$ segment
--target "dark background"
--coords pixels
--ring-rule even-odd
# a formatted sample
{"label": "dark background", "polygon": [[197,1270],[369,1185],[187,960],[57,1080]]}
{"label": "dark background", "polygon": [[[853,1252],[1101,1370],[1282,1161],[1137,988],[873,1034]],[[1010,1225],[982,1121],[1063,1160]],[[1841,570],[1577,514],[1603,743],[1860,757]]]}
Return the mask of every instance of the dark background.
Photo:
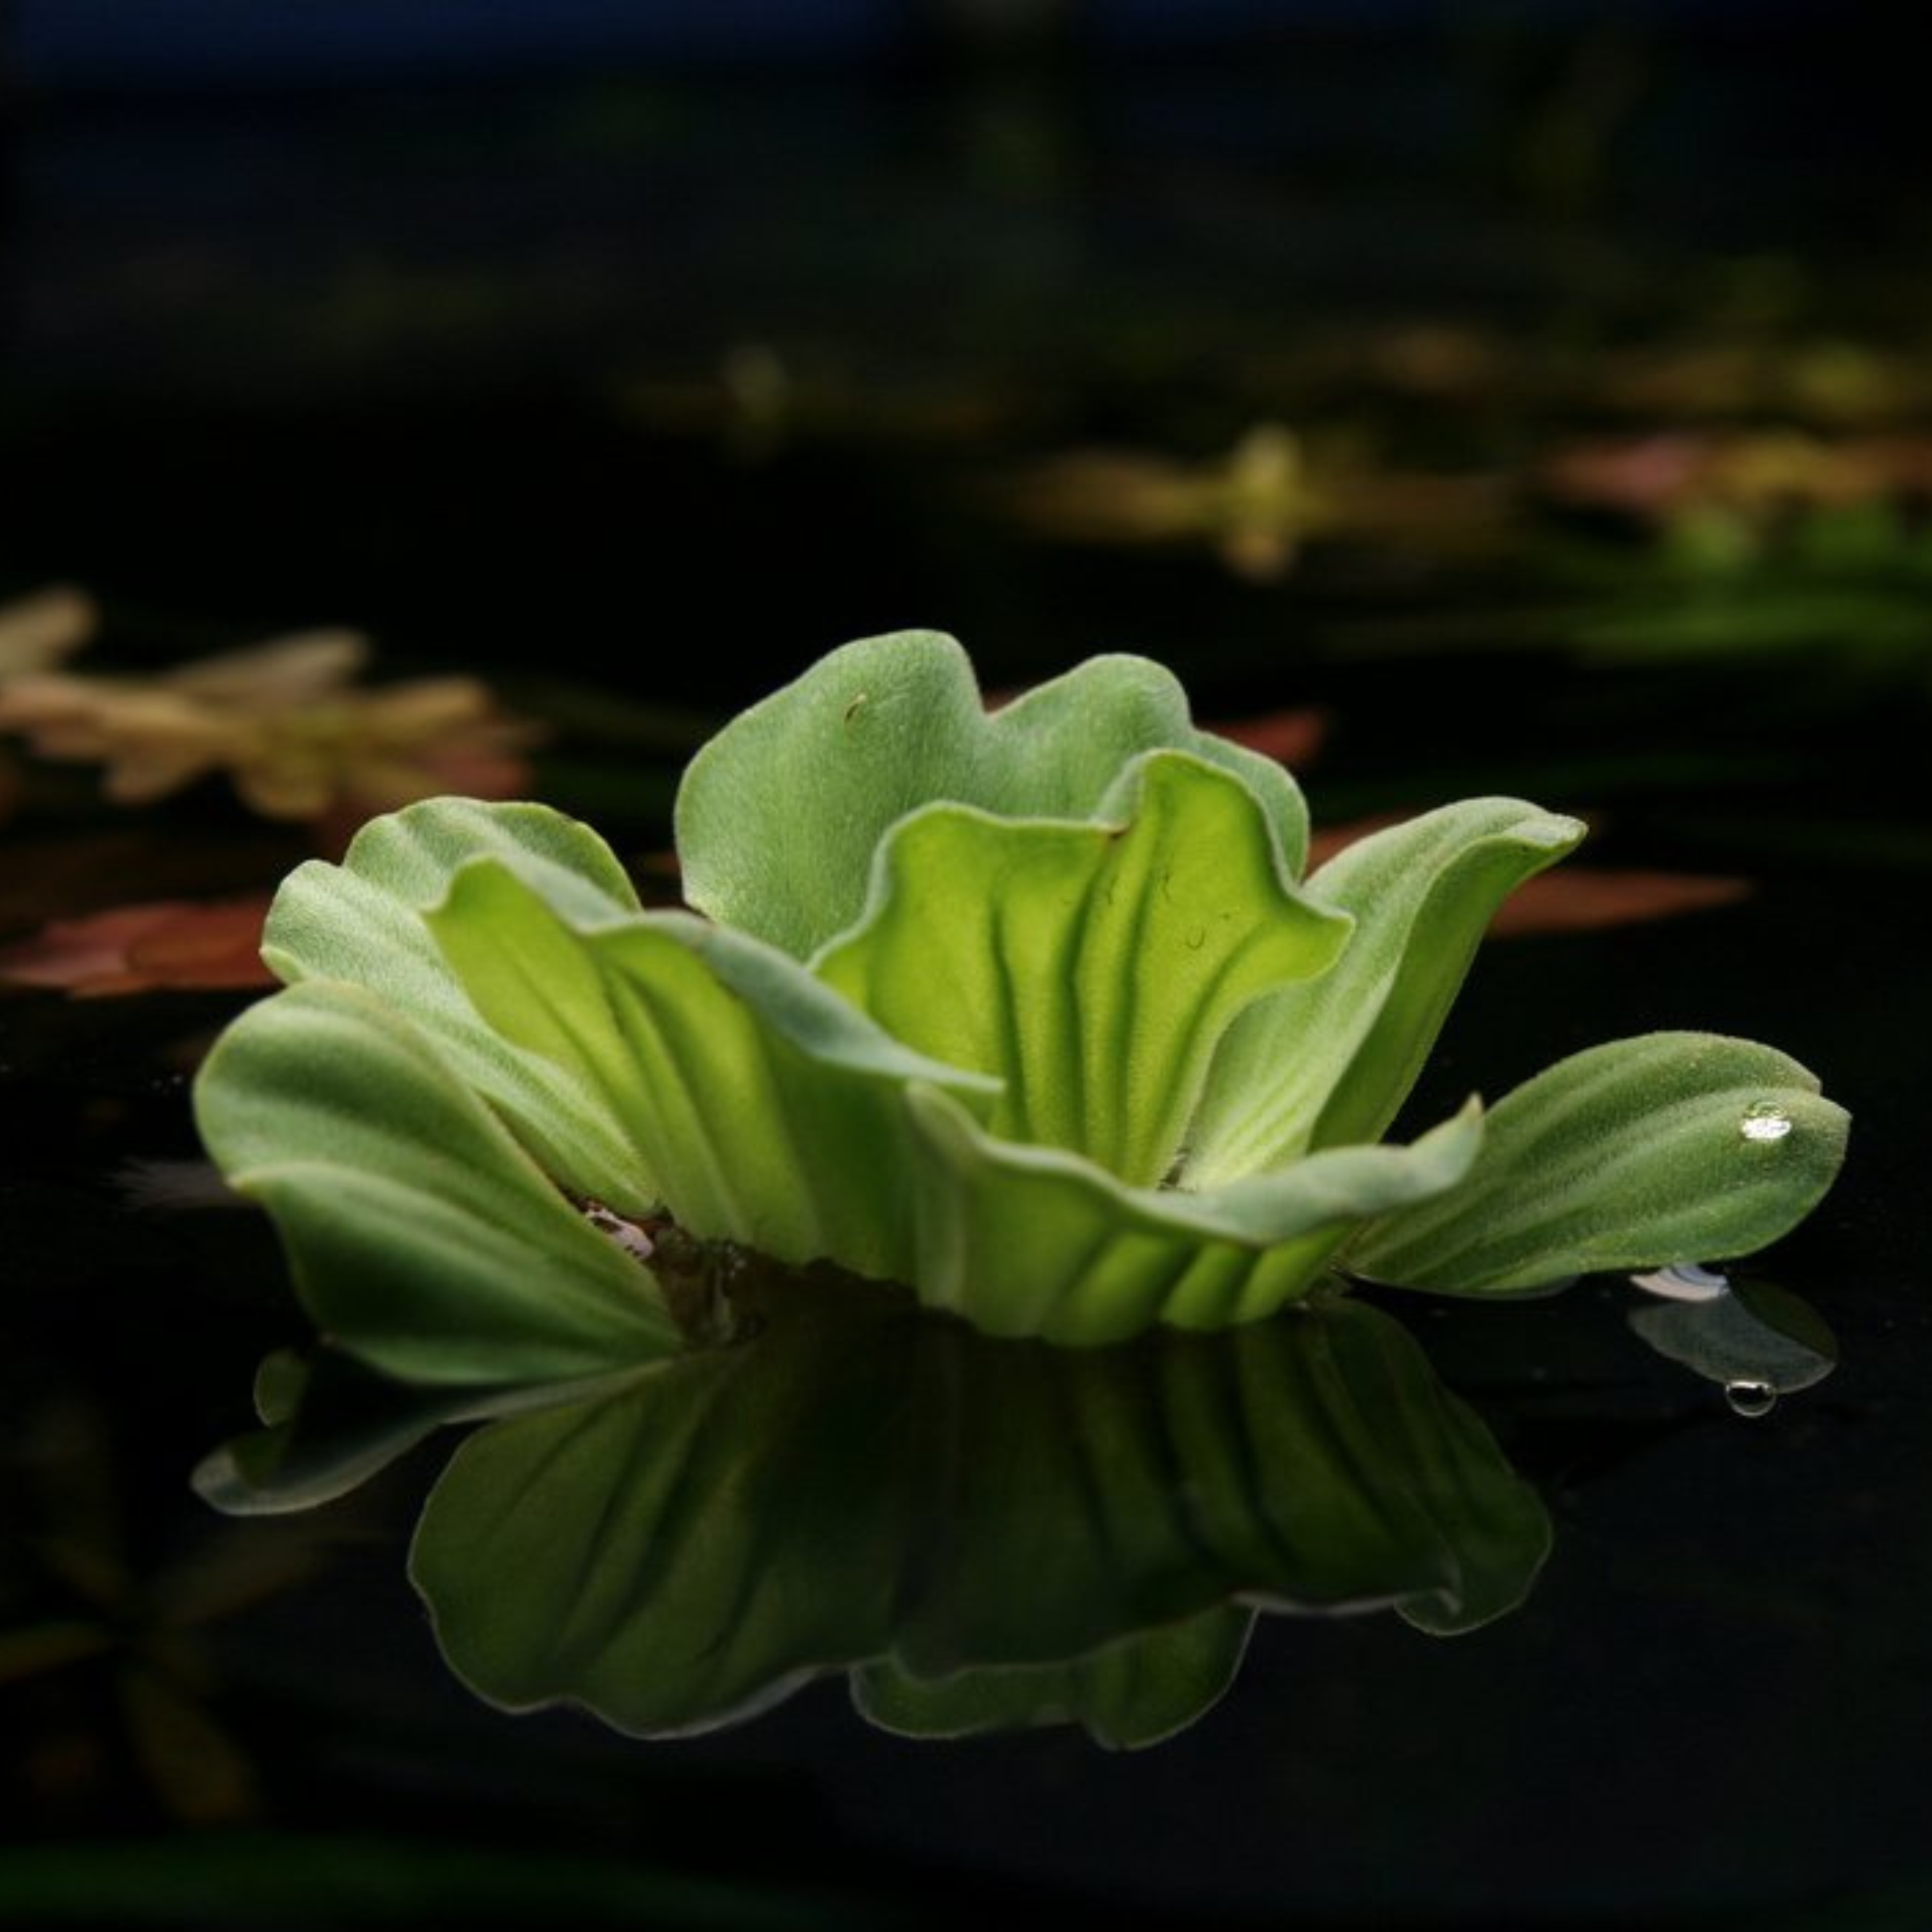
{"label": "dark background", "polygon": [[[1517,1616],[1465,1640],[1438,1642],[1388,1620],[1270,1622],[1230,1700],[1193,1732],[1139,1757],[1108,1759],[1076,1737],[916,1748],[866,1730],[835,1684],[745,1728],[686,1744],[632,1744],[566,1716],[512,1720],[473,1705],[442,1674],[400,1572],[422,1459],[315,1532],[320,1567],[209,1629],[155,1635],[151,1584],[212,1539],[270,1534],[211,1523],[185,1490],[195,1457],[244,1421],[250,1366],[300,1330],[260,1232],[130,1210],[123,1163],[194,1154],[183,1082],[200,1047],[238,1000],[165,993],[88,1005],[32,992],[0,1001],[0,1390],[15,1419],[16,1574],[0,1601],[24,1628],[75,1586],[40,1563],[52,1522],[115,1525],[128,1654],[156,1641],[192,1651],[206,1708],[253,1768],[247,1790],[195,1807],[196,1732],[170,1732],[179,1790],[99,1658],[42,1669],[0,1647],[0,1737],[16,1739],[0,1909],[184,1924],[572,1912],[592,1922],[804,1922],[1100,1904],[1126,1922],[1484,1926],[1913,1924],[1931,1884],[1923,970],[1908,941],[1932,855],[1920,771],[1932,625],[1888,577],[1883,639],[1837,605],[1774,649],[1592,656],[1577,614],[1655,585],[1647,529],[1533,506],[1471,565],[1388,529],[1311,544],[1271,578],[1228,569],[1207,543],[1054,542],[1015,522],[1002,485],[1016,469],[1094,444],[1214,462],[1264,420],[1361,433],[1392,461],[1428,473],[1510,477],[1565,438],[1693,428],[1910,436],[1925,429],[1932,218],[1921,70],[1876,8],[752,4],[143,6],[61,0],[1,13],[0,594],[85,584],[100,599],[100,666],[136,674],[280,632],[335,622],[368,630],[386,674],[460,669],[547,718],[538,794],[596,817],[632,856],[659,846],[677,760],[692,735],[852,636],[928,624],[964,639],[992,686],[1045,676],[1100,649],[1172,664],[1204,717],[1319,705],[1329,736],[1306,778],[1319,819],[1407,808],[1475,790],[1588,812],[1603,862],[1748,877],[1743,905],[1677,921],[1499,943],[1444,1040],[1426,1098],[1495,1090],[1594,1039],[1652,1025],[1728,1030],[1788,1048],[1858,1118],[1838,1192],[1775,1258],[1839,1332],[1838,1374],[1746,1424],[1712,1388],[1648,1357],[1608,1286],[1559,1303],[1416,1314],[1417,1329],[1550,1501],[1556,1554]],[[106,809],[77,781],[0,829],[10,923],[98,909],[164,877],[173,890],[267,883],[305,847],[288,829],[252,826],[218,783],[142,816]],[[1810,416],[1771,380],[1618,400],[1610,376],[1633,358],[1849,345],[1895,376],[1898,394],[1855,420]],[[1364,346],[1425,328],[1486,346],[1483,379],[1390,381]]]}

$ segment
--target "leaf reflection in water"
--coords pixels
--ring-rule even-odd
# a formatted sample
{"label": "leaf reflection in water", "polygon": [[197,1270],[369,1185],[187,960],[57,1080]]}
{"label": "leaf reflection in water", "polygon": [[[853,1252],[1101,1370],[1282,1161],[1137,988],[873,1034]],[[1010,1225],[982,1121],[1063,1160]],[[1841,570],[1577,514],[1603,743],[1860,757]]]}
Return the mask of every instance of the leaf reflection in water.
{"label": "leaf reflection in water", "polygon": [[[1838,1364],[1838,1345],[1832,1330],[1808,1302],[1776,1283],[1749,1276],[1730,1276],[1700,1268],[1679,1267],[1635,1275],[1632,1282],[1652,1299],[1628,1312],[1629,1326],[1657,1352],[1721,1386],[1732,1412],[1753,1419],[1769,1414],[1780,1396],[1812,1387],[1832,1373]],[[1765,1121],[1776,1117],[1760,1114],[1746,1124]]]}
{"label": "leaf reflection in water", "polygon": [[794,1275],[758,1298],[746,1340],[688,1352],[578,1401],[497,1421],[461,1445],[428,1502],[411,1566],[452,1666],[483,1697],[513,1710],[574,1702],[625,1732],[656,1737],[701,1731],[768,1708],[820,1675],[848,1670],[860,1712],[892,1730],[940,1736],[1016,1725],[1073,1721],[1111,1747],[1150,1744],[1198,1718],[1232,1681],[1257,1610],[1349,1611],[1390,1606],[1426,1631],[1468,1630],[1519,1604],[1546,1554],[1547,1518],[1473,1412],[1440,1384],[1420,1348],[1395,1319],[1363,1303],[1336,1300],[1214,1336],[1164,1333],[1102,1350],[998,1341],[850,1280],[820,1290]]}

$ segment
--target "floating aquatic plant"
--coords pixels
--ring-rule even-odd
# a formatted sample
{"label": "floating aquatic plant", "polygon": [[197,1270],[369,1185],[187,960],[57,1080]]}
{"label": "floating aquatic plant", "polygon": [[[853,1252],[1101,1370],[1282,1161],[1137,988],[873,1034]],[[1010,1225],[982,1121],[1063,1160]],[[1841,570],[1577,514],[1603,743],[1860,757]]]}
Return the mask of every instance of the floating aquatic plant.
{"label": "floating aquatic plant", "polygon": [[592,1202],[630,1225],[667,1217],[688,1238],[891,1282],[996,1335],[1098,1345],[1162,1324],[1206,1330],[1260,1318],[1303,1295],[1330,1269],[1450,1294],[1528,1290],[1581,1272],[1728,1257],[1764,1246],[1815,1204],[1841,1159],[1846,1118],[1803,1069],[1770,1048],[1709,1034],[1658,1034],[1593,1048],[1406,1142],[1385,1142],[1498,904],[1578,842],[1580,825],[1513,799],[1467,800],[1362,838],[1306,878],[1304,800],[1281,766],[1195,728],[1175,680],[1143,659],[1100,657],[989,715],[956,643],[916,632],[848,645],[728,724],[692,762],[677,800],[676,838],[690,911],[642,910],[617,860],[587,828],[538,806],[431,800],[369,824],[340,865],[309,863],[285,882],[266,925],[264,957],[290,987],[238,1020],[208,1060],[196,1094],[203,1136],[233,1182],[275,1216],[311,1312],[340,1345],[388,1374],[430,1384],[526,1388],[604,1372],[680,1345],[652,1280],[582,1211]]}
{"label": "floating aquatic plant", "polygon": [[567,1697],[650,1734],[712,1724],[838,1669],[874,1722],[921,1733],[1070,1719],[1110,1743],[1148,1742],[1204,1709],[1233,1675],[1256,1605],[1333,1609],[1392,1601],[1426,1629],[1466,1629],[1520,1599],[1547,1540],[1540,1508],[1388,1318],[1334,1293],[1338,1273],[1456,1294],[1511,1293],[1590,1270],[1664,1267],[1761,1247],[1816,1202],[1841,1159],[1846,1119],[1802,1068],[1771,1048],[1711,1035],[1658,1034],[1592,1048],[1405,1142],[1385,1142],[1498,904],[1577,842],[1577,824],[1506,798],[1466,801],[1361,838],[1305,878],[1306,811],[1281,766],[1195,727],[1173,678],[1142,659],[1100,658],[989,716],[957,644],[918,632],[849,645],[725,728],[689,766],[676,814],[688,910],[645,910],[611,852],[586,828],[540,806],[432,800],[367,826],[340,864],[308,863],[285,882],[268,919],[263,957],[288,986],[230,1028],[197,1083],[201,1130],[233,1184],[274,1216],[324,1344],[308,1363],[273,1357],[256,1384],[262,1429],[208,1459],[199,1486],[229,1510],[296,1508],[336,1496],[446,1422],[493,1419],[456,1452],[418,1526],[412,1568],[451,1662],[482,1693],[515,1708]]}

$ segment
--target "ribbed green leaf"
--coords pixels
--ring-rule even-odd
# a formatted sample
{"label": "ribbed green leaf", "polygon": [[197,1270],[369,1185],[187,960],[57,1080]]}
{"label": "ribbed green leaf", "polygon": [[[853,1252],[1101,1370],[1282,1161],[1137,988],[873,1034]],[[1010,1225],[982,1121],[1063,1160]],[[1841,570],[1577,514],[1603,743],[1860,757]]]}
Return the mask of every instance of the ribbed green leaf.
{"label": "ribbed green leaf", "polygon": [[676,839],[689,903],[710,916],[806,958],[860,916],[878,842],[897,820],[928,803],[954,802],[1004,817],[1087,819],[1100,810],[1124,767],[1139,754],[1164,747],[1185,750],[1238,776],[1267,814],[1290,877],[1298,875],[1306,853],[1306,814],[1300,794],[1280,765],[1192,726],[1184,692],[1169,672],[1142,658],[1097,656],[988,716],[961,646],[936,632],[910,632],[862,640],[831,652],[791,684],[735,718],[695,756],[682,781],[676,808]]}
{"label": "ribbed green leaf", "polygon": [[1410,1145],[1336,1149],[1209,1192],[1129,1187],[1078,1156],[994,1139],[945,1095],[916,1088],[910,1097],[926,1152],[917,1174],[917,1260],[910,1277],[928,1305],[960,1314],[988,1334],[1090,1346],[1119,1340],[1157,1323],[1203,1330],[1255,1320],[1306,1293],[1348,1234],[1364,1221],[1448,1189],[1466,1172],[1483,1133],[1473,1107]]}
{"label": "ribbed green leaf", "polygon": [[[872,1661],[926,1684],[968,1672],[1038,1670],[1046,1718],[1065,1703],[1069,1664],[1241,1600],[1311,1610],[1397,1605],[1446,1629],[1496,1614],[1527,1591],[1547,1548],[1544,1515],[1472,1414],[1439,1386],[1419,1348],[1388,1315],[1347,1300],[1214,1336],[1152,1335],[1118,1350],[1076,1351],[989,1341],[880,1290],[787,1279],[748,1289],[747,1340],[643,1370],[622,1392],[493,1426],[464,1442],[430,1496],[411,1564],[449,1662],[482,1695],[514,1708],[578,1700],[622,1730],[652,1734],[698,1730],[764,1706],[816,1674]],[[1087,1695],[1129,1732],[1140,1695],[1125,1654],[1086,1678]],[[999,1686],[1003,1712],[1019,1718],[1022,1675]]]}
{"label": "ribbed green leaf", "polygon": [[251,1008],[227,1030],[203,1066],[195,1092],[202,1137],[235,1187],[268,1208],[287,1246],[297,1288],[318,1326],[348,1351],[392,1375],[429,1384],[501,1387],[569,1381],[658,1357],[676,1346],[677,1336],[645,1271],[583,1220],[418,1029],[362,988],[318,980]]}
{"label": "ribbed green leaf", "polygon": [[934,1061],[892,1039],[776,948],[679,914],[637,914],[578,931],[508,867],[485,860],[465,867],[429,922],[459,984],[502,1039],[535,1059],[566,1069],[614,1125],[631,1162],[690,1236],[728,1240],[790,1264],[830,1257],[858,1274],[902,1277],[914,1264],[913,1167],[919,1151],[905,1112],[909,1083],[932,1082],[982,1110],[992,1101],[993,1082]]}
{"label": "ribbed green leaf", "polygon": [[998,1078],[1004,1085],[988,1124],[1003,1139],[1082,1152],[1130,1185],[1155,1186],[1172,1166],[1216,1042],[1236,1013],[1264,992],[1327,968],[1347,937],[1347,923],[1305,899],[1284,878],[1268,821],[1240,781],[1186,754],[1154,753],[1132,767],[1110,805],[1121,823],[1074,824],[1000,819],[953,806],[931,806],[900,822],[884,842],[862,922],[815,963],[820,976],[901,1040],[939,1060]]}
{"label": "ribbed green leaf", "polygon": [[1842,1162],[1849,1123],[1844,1110],[1820,1096],[1816,1078],[1786,1056],[1753,1042],[1698,1033],[1660,1033],[1604,1044],[1560,1062],[1507,1096],[1491,1111],[1482,1151],[1464,1180],[1435,1199],[1393,1214],[1364,1230],[1344,1257],[1350,1271],[1378,1281],[1454,1294],[1529,1289],[1582,1273],[1712,1261],[1755,1252],[1790,1229],[1822,1198]]}
{"label": "ribbed green leaf", "polygon": [[1354,916],[1357,927],[1336,966],[1318,980],[1286,987],[1246,1010],[1222,1038],[1189,1135],[1184,1172],[1190,1184],[1206,1186],[1280,1166],[1310,1149],[1374,1142],[1388,1128],[1420,1070],[1496,908],[1515,887],[1570,850],[1582,835],[1581,824],[1510,799],[1482,799],[1454,805],[1357,841],[1310,878],[1311,895]]}
{"label": "ribbed green leaf", "polygon": [[649,1186],[595,1088],[561,1061],[536,1060],[511,1045],[482,1018],[460,991],[422,917],[442,899],[456,872],[466,862],[488,856],[507,866],[559,908],[590,922],[635,910],[636,896],[608,848],[588,828],[544,806],[436,798],[370,822],[358,835],[340,866],[314,860],[292,872],[278,892],[264,932],[263,958],[284,980],[336,980],[364,986],[427,1031],[454,1072],[494,1106],[548,1172],[577,1192],[634,1214],[653,1204]]}

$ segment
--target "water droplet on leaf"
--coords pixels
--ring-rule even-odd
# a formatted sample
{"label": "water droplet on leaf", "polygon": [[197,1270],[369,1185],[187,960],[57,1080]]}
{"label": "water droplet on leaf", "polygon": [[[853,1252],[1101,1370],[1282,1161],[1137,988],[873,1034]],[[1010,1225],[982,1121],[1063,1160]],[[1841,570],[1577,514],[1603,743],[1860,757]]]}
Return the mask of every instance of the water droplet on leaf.
{"label": "water droplet on leaf", "polygon": [[1792,1132],[1795,1124],[1787,1109],[1774,1102],[1765,1101],[1754,1103],[1746,1109],[1739,1123],[1739,1132],[1746,1141],[1766,1144],[1782,1140]]}

